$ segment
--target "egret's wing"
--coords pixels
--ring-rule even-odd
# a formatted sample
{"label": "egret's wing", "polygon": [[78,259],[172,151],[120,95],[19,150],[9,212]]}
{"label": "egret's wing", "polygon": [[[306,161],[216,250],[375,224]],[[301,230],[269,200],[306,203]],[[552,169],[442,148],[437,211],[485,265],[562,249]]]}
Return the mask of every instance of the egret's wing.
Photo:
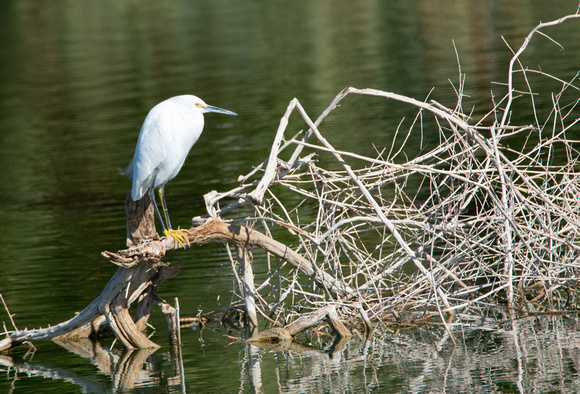
{"label": "egret's wing", "polygon": [[164,119],[166,119],[155,107],[148,115],[145,120],[141,129],[132,163],[133,177],[132,197],[134,201],[141,199],[145,194],[149,188],[154,188],[160,186],[155,180],[156,171],[162,162],[166,159],[168,150],[167,148],[171,141],[167,138],[170,137],[163,132],[165,130]]}

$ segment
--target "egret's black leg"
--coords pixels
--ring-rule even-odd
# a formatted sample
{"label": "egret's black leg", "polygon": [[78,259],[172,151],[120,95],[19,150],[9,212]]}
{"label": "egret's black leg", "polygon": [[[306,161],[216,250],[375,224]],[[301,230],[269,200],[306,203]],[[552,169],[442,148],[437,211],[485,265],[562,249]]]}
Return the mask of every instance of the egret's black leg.
{"label": "egret's black leg", "polygon": [[163,232],[167,231],[166,230],[166,228],[159,210],[156,202],[155,195],[152,188],[147,192],[149,192],[149,196],[153,203],[154,203],[154,207],[159,221],[161,225]]}
{"label": "egret's black leg", "polygon": [[[183,246],[189,243],[187,236],[189,234],[189,230],[185,229],[178,229],[176,230],[172,229],[171,224],[169,217],[166,203],[164,197],[164,186],[161,186],[158,190],[158,192],[167,224],[167,228],[164,227],[164,233],[166,236],[174,238],[177,242]],[[155,205],[159,219],[162,221],[160,212],[157,207],[157,205]]]}
{"label": "egret's black leg", "polygon": [[167,206],[164,196],[164,186],[161,186],[158,190],[158,192],[160,200],[164,214],[168,229],[172,229],[172,226],[169,218]]}

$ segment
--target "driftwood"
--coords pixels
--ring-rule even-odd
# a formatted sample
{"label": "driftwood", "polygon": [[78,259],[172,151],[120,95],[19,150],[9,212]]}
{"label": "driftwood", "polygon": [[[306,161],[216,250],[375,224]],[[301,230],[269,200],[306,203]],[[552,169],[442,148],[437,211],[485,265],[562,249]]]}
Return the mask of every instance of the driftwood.
{"label": "driftwood", "polygon": [[[175,309],[156,294],[156,287],[179,273],[182,264],[170,265],[161,261],[168,251],[183,247],[171,239],[159,239],[150,232],[154,231],[152,207],[146,198],[136,203],[127,199],[128,225],[128,244],[136,245],[116,253],[105,251],[101,255],[120,267],[105,287],[102,293],[81,312],[71,319],[57,325],[42,329],[18,331],[13,332],[6,338],[0,341],[0,350],[6,350],[27,341],[46,340],[57,338],[64,339],[94,336],[108,326],[126,348],[153,348],[159,346],[145,336],[145,329],[152,305],[159,304],[167,316],[172,342],[179,342],[179,317]],[[212,242],[231,243],[239,247],[239,253],[245,262],[247,286],[244,291],[249,296],[252,292],[253,281],[251,277],[251,259],[247,249],[253,247],[258,247],[287,262],[301,272],[311,277],[334,297],[343,297],[353,293],[353,289],[326,273],[319,270],[314,264],[283,244],[255,230],[214,219],[199,226],[190,228],[188,239],[190,245],[203,244]],[[134,319],[129,312],[129,305],[138,300],[137,312]],[[251,322],[255,327],[257,320],[254,311]],[[142,241],[147,237],[156,239]],[[135,213],[143,217],[134,218]]]}
{"label": "driftwood", "polygon": [[[147,254],[143,254],[139,264],[125,264],[121,261],[115,261],[120,267],[105,287],[100,296],[95,299],[82,311],[69,320],[51,327],[35,330],[15,331],[0,342],[0,350],[6,350],[27,341],[43,340],[59,338],[64,339],[95,336],[106,327],[110,328],[121,343],[127,348],[154,348],[159,346],[145,336],[145,328],[152,304],[160,304],[163,310],[171,319],[176,320],[175,309],[168,304],[157,295],[155,290],[158,285],[178,274],[182,265],[170,265],[160,261],[165,253],[163,248],[154,249],[149,248]],[[131,243],[141,237],[151,236],[151,232],[155,230],[153,222],[153,210],[148,198],[135,203],[128,199],[126,204],[128,212],[140,212],[141,216],[137,220],[131,215],[128,220],[128,234],[137,234]],[[134,301],[138,301],[137,315],[134,320],[127,309]]]}
{"label": "driftwood", "polygon": [[[267,235],[286,228],[294,248],[337,281],[356,289],[338,302],[326,292],[282,271],[276,259],[268,259],[268,278],[255,285],[254,297],[259,315],[276,317],[279,326],[299,318],[301,306],[316,310],[335,302],[342,319],[355,316],[357,325],[390,321],[415,323],[429,316],[443,323],[449,332],[448,319],[469,308],[470,313],[495,308],[509,313],[558,312],[578,309],[580,266],[580,199],[580,150],[576,139],[570,138],[580,125],[579,74],[562,76],[548,74],[539,67],[524,64],[523,52],[541,36],[563,49],[549,34],[561,23],[579,23],[580,13],[537,25],[513,54],[505,83],[494,89],[487,111],[466,107],[466,78],[459,63],[458,83],[451,83],[458,100],[449,108],[430,97],[419,100],[383,90],[348,88],[338,94],[315,121],[296,98],[291,100],[281,120],[268,158],[239,179],[240,185],[228,191],[208,193],[205,197],[208,217],[225,217],[251,224]],[[337,149],[325,133],[323,121],[338,107],[348,111],[348,100],[364,101],[367,111],[389,111],[392,101],[409,110],[411,116],[375,132],[371,155]],[[368,116],[360,116],[361,122],[342,133],[363,134],[370,126]],[[239,216],[239,206],[247,208]]]}
{"label": "driftwood", "polygon": [[[331,322],[352,319],[354,324],[368,329],[394,315],[396,321],[418,321],[407,316],[436,316],[450,333],[448,321],[457,311],[503,305],[511,312],[549,312],[577,309],[580,271],[580,199],[580,152],[577,142],[566,135],[580,125],[577,75],[568,81],[522,65],[520,57],[536,34],[549,38],[545,30],[569,20],[580,19],[579,13],[534,27],[511,60],[503,100],[494,94],[491,110],[476,120],[463,110],[465,79],[460,67],[455,108],[449,108],[429,98],[422,101],[381,90],[348,88],[338,94],[314,122],[297,99],[291,100],[277,130],[268,159],[239,179],[240,185],[226,192],[212,191],[204,196],[207,215],[195,218],[187,240],[192,246],[213,242],[229,244],[227,250],[236,275],[239,302],[243,305],[249,326],[257,326],[258,315],[285,329],[270,333],[294,338],[292,321],[300,323],[302,309],[318,311]],[[172,322],[179,318],[174,309],[156,295],[156,286],[179,273],[180,266],[160,262],[167,252],[182,246],[170,239],[159,239],[155,231],[152,209],[144,199],[137,204],[127,203],[129,249],[103,253],[104,257],[120,267],[100,296],[73,319],[47,329],[13,332],[0,343],[0,351],[30,340],[93,335],[108,325],[127,348],[157,346],[143,334],[152,305],[160,303]],[[348,97],[366,97],[384,111],[383,103],[395,101],[412,109],[416,116],[393,127],[392,141],[376,141],[373,156],[337,150],[324,135],[321,122]],[[252,257],[269,267],[263,283],[254,284]],[[514,111],[534,114],[530,124],[516,125],[510,123]],[[538,92],[531,83],[540,78],[557,85],[556,91]],[[288,120],[296,112],[303,122],[295,128]],[[128,306],[138,301],[136,318],[129,316]],[[541,98],[550,105],[538,112],[535,101]],[[249,249],[258,247],[266,252],[264,260]],[[271,234],[285,233],[285,245]],[[350,132],[363,132],[365,124]],[[327,317],[336,311],[337,319]]]}

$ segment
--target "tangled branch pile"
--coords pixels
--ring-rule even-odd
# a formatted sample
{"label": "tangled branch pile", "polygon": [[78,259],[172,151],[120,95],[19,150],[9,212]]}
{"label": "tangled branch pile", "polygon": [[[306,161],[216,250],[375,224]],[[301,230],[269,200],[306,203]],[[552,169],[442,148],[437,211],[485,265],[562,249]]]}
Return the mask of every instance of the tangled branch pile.
{"label": "tangled branch pile", "polygon": [[[578,145],[569,134],[579,128],[579,88],[576,77],[566,82],[540,71],[525,68],[518,60],[535,33],[547,36],[543,29],[580,16],[576,14],[551,22],[538,25],[529,35],[510,63],[506,96],[478,121],[471,119],[462,109],[464,75],[460,75],[456,108],[450,109],[432,101],[422,102],[393,93],[375,90],[349,88],[339,94],[314,123],[297,100],[292,100],[281,122],[268,159],[240,180],[240,187],[224,193],[213,192],[205,196],[209,216],[226,218],[228,213],[266,233],[282,239],[320,269],[354,290],[348,297],[336,298],[321,285],[299,277],[297,271],[286,268],[283,261],[268,257],[268,272],[256,286],[245,276],[239,278],[240,300],[269,319],[287,321],[300,308],[313,309],[336,304],[343,315],[359,316],[366,321],[384,321],[389,315],[401,320],[404,312],[436,313],[440,315],[468,307],[503,305],[511,311],[548,311],[577,309],[580,248],[580,179],[578,175]],[[398,130],[392,146],[372,157],[336,150],[324,136],[322,122],[345,97],[353,94],[396,100],[416,108],[416,116],[408,130]],[[551,92],[552,109],[543,119],[536,107],[536,94],[530,81],[530,75],[559,83],[559,90]],[[439,144],[408,158],[407,153],[418,150],[413,145],[426,134],[438,133]],[[287,138],[289,117],[295,110],[300,114],[309,129]],[[523,126],[510,125],[511,113],[516,110],[533,112],[535,123]],[[247,217],[248,210],[235,209],[249,201],[255,212]],[[220,209],[218,202],[227,198],[235,201]]]}

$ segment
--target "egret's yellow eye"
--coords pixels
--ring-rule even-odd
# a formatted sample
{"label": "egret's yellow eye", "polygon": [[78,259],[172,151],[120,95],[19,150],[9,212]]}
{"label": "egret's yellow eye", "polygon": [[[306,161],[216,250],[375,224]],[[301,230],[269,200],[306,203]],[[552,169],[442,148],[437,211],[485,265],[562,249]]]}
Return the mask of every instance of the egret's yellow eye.
{"label": "egret's yellow eye", "polygon": [[195,103],[195,106],[198,108],[202,108],[205,106],[201,103]]}

